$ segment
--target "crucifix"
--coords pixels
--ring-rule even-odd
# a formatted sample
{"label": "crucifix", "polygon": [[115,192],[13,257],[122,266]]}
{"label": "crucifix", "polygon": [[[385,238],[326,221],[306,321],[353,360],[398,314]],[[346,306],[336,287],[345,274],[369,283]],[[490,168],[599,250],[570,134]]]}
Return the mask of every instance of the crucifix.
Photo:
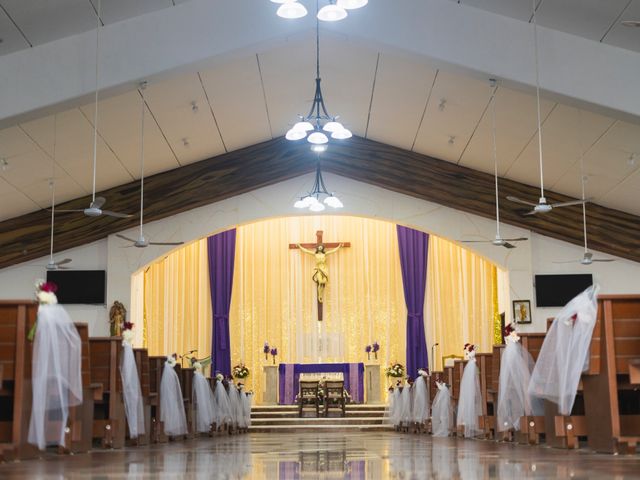
{"label": "crucifix", "polygon": [[314,256],[316,264],[314,268],[312,279],[316,284],[317,288],[317,298],[318,320],[322,322],[323,315],[324,291],[329,278],[328,275],[328,268],[326,264],[326,256],[331,254],[343,247],[350,247],[350,242],[334,243],[323,243],[323,231],[317,231],[316,234],[317,239],[316,243],[292,244],[288,245],[290,249],[299,249],[303,252]]}

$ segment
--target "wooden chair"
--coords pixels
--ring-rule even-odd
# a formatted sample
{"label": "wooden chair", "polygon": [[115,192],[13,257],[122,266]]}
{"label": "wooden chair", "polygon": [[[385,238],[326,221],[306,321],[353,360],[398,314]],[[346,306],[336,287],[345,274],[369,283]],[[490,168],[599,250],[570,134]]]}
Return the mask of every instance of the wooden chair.
{"label": "wooden chair", "polygon": [[122,337],[96,337],[90,339],[91,367],[91,381],[102,385],[101,394],[94,404],[93,438],[98,440],[103,448],[122,448],[125,442],[126,428],[126,422],[122,392],[122,384],[120,372],[120,366],[122,359]]}
{"label": "wooden chair", "polygon": [[2,300],[0,304],[0,365],[2,369],[2,377],[0,381],[0,459],[7,460],[34,458],[38,456],[38,450],[27,442],[29,422],[31,411],[32,388],[31,379],[31,345],[27,338],[28,331],[35,322],[37,314],[38,304],[32,301],[20,301]]}
{"label": "wooden chair", "polygon": [[151,392],[150,380],[150,362],[147,349],[143,348],[134,348],[134,356],[142,393],[145,431],[144,435],[139,435],[135,443],[138,445],[147,445],[151,443],[152,434],[151,433],[152,429],[151,410],[153,404],[157,404],[158,396],[156,392]]}
{"label": "wooden chair", "polygon": [[344,381],[328,381],[325,382],[324,389],[325,394],[324,397],[325,406],[324,415],[328,417],[330,408],[338,408],[340,411],[343,418],[346,414],[346,398],[344,388]]}
{"label": "wooden chair", "polygon": [[318,381],[300,381],[300,389],[298,399],[299,417],[302,417],[304,408],[308,406],[313,406],[316,412],[316,416],[319,417],[320,405],[320,394]]}
{"label": "wooden chair", "polygon": [[160,386],[164,365],[166,360],[166,356],[149,356],[149,378],[150,400],[151,422],[151,428],[150,430],[152,443],[164,443],[168,441],[168,438],[164,432],[164,428],[161,419]]}
{"label": "wooden chair", "polygon": [[585,411],[589,448],[598,452],[613,453],[634,453],[640,438],[640,380],[639,376],[640,360],[640,295],[603,295],[598,297],[598,320],[592,339],[591,361],[589,370],[582,375]]}

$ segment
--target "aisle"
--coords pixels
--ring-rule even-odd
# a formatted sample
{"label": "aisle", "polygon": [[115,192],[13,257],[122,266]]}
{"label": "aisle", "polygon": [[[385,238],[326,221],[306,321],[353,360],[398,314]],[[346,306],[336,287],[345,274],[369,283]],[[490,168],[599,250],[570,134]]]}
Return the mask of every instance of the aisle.
{"label": "aisle", "polygon": [[391,432],[355,433],[303,433],[279,434],[257,433],[239,436],[226,436],[114,451],[98,451],[91,454],[71,456],[47,455],[46,459],[0,465],[0,478],[7,480],[21,479],[98,478],[103,480],[160,478],[167,479],[245,479],[346,478],[355,479],[414,478],[418,479],[441,478],[479,479],[488,478],[565,478],[572,477],[584,479],[635,478],[639,476],[637,456],[609,456],[462,439],[434,439],[427,435],[410,435]]}

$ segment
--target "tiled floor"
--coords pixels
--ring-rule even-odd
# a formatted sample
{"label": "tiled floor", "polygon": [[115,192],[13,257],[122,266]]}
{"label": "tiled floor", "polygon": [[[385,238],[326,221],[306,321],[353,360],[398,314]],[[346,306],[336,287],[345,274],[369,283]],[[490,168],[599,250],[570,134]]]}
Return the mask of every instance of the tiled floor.
{"label": "tiled floor", "polygon": [[545,478],[607,479],[640,478],[640,457],[599,455],[582,452],[572,452],[483,441],[447,439],[435,439],[426,435],[412,435],[389,432],[329,433],[254,434],[187,441],[148,447],[131,448],[117,451],[99,451],[89,454],[66,457],[47,454],[44,459],[0,465],[0,480],[24,479],[144,479],[151,478],[170,479],[243,479],[247,478],[286,479],[292,478],[403,479],[424,479]]}

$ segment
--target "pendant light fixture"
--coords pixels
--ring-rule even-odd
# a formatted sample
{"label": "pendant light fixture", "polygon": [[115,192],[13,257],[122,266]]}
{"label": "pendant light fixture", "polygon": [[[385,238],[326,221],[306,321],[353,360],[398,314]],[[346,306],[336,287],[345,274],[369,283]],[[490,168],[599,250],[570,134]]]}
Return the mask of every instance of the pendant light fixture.
{"label": "pendant light fixture", "polygon": [[[341,20],[348,16],[348,11],[358,9],[367,5],[369,0],[329,0],[328,3],[321,8],[316,8],[317,18],[322,21],[333,22]],[[286,19],[297,19],[306,16],[308,12],[306,7],[302,3],[297,0],[271,0],[271,2],[280,5],[277,10],[277,15]]]}
{"label": "pendant light fixture", "polygon": [[300,209],[308,209],[313,212],[320,212],[325,210],[325,205],[337,209],[343,207],[343,204],[337,196],[333,192],[329,192],[324,182],[322,175],[320,164],[320,156],[318,152],[317,165],[315,179],[312,189],[304,196],[294,203],[294,207]]}
{"label": "pendant light fixture", "polygon": [[325,150],[329,140],[329,135],[332,139],[339,140],[343,140],[351,137],[352,133],[337,121],[338,116],[333,116],[328,113],[324,100],[321,88],[320,67],[319,57],[320,53],[319,30],[319,21],[316,19],[316,67],[315,92],[313,102],[310,110],[307,116],[300,116],[299,120],[286,134],[285,139],[292,141],[296,141],[306,138],[308,142],[312,145],[312,150],[319,153]]}

